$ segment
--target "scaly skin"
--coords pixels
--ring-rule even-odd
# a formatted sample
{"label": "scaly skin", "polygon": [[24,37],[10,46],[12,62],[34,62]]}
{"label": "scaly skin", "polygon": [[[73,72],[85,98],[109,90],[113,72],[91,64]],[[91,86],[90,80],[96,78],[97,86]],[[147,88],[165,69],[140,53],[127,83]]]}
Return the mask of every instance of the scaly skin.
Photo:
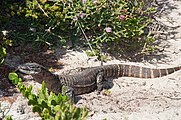
{"label": "scaly skin", "polygon": [[89,93],[97,89],[102,91],[102,82],[104,79],[111,78],[116,78],[124,76],[127,77],[149,78],[153,78],[165,76],[181,69],[181,66],[177,67],[162,69],[154,69],[130,65],[116,64],[101,66],[94,67],[88,68],[84,70],[83,71],[73,75],[57,75],[53,74],[50,72],[44,67],[36,63],[25,63],[27,64],[20,65],[16,71],[16,72],[26,74],[30,74],[37,82],[42,83],[42,81],[44,81],[47,88],[51,91],[55,93],[61,93],[61,90],[63,85],[67,87],[67,93],[72,91],[75,95],[86,94],[84,93]]}

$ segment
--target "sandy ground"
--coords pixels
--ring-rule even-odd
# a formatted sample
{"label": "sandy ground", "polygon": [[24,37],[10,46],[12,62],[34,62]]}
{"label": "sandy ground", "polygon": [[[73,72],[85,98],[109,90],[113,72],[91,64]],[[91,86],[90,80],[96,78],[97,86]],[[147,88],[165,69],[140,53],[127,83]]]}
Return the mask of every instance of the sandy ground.
{"label": "sandy ground", "polygon": [[[149,79],[144,79],[123,77],[112,81],[113,85],[111,89],[109,89],[110,93],[106,95],[102,93],[101,95],[97,95],[96,92],[90,93],[91,94],[81,95],[82,99],[78,101],[78,105],[86,106],[91,111],[89,115],[89,120],[101,120],[105,118],[109,120],[153,120],[181,120],[181,70],[175,73],[161,78]],[[159,49],[165,49],[161,52],[159,52],[154,55],[145,57],[142,63],[128,62],[114,59],[103,64],[123,63],[144,66],[155,68],[163,68],[176,66],[181,65],[181,26],[181,1],[166,0],[166,1],[161,0],[157,1],[155,6],[159,11],[154,17],[157,22],[158,26],[161,26],[161,29],[157,28],[157,32],[159,36],[157,41],[159,44]],[[70,68],[84,66],[93,66],[100,65],[100,62],[96,62],[95,60],[88,60],[87,56],[83,53],[73,53],[67,54],[59,61],[66,63]],[[74,61],[73,63],[69,61]]]}
{"label": "sandy ground", "polygon": [[[108,91],[104,91],[98,95],[96,91],[91,93],[79,96],[76,98],[79,99],[76,106],[86,106],[90,112],[89,113],[88,120],[101,120],[105,118],[108,120],[181,120],[181,70],[170,75],[164,77],[152,79],[131,78],[125,77],[120,78],[108,81],[104,84],[112,86]],[[181,65],[181,1],[171,0],[158,0],[154,6],[160,12],[154,16],[155,20],[157,21],[158,27],[156,30],[159,36],[157,40],[158,44],[158,49],[162,50],[162,51],[150,56],[146,56],[142,62],[129,62],[121,60],[116,59],[111,57],[111,60],[104,64],[108,64],[119,63],[137,65],[149,67],[154,68],[164,68],[176,66]],[[56,74],[60,74],[63,71],[79,67],[89,67],[101,65],[99,64],[101,63],[94,58],[90,58],[82,51],[69,51],[65,54],[63,54],[61,49],[57,49],[55,52],[59,62],[64,64],[64,68],[56,72]],[[14,115],[14,119],[18,120],[29,119],[33,113],[30,112],[27,106],[26,100],[23,99],[21,95],[18,94],[17,100],[13,101],[13,103],[10,110],[9,115]],[[19,113],[14,113],[17,112],[17,106],[22,106],[27,109],[25,109],[26,117]],[[17,101],[23,101],[23,105],[17,105]],[[40,118],[35,114],[31,120]],[[35,82],[30,83],[35,85]],[[6,106],[3,104],[7,103],[0,104]]]}
{"label": "sandy ground", "polygon": [[[132,78],[124,77],[118,79],[110,80],[110,84],[113,84],[112,88],[108,90],[110,92],[105,95],[103,91],[101,95],[97,95],[96,92],[79,96],[83,98],[78,101],[77,105],[83,106],[87,106],[90,111],[91,111],[89,115],[88,120],[101,120],[105,118],[109,120],[153,120],[181,120],[181,71],[161,78],[149,79]],[[144,58],[143,62],[139,63],[127,62],[119,60],[114,59],[103,64],[121,63],[137,65],[155,68],[163,68],[176,66],[181,65],[181,15],[181,1],[166,0],[166,1],[160,0],[156,2],[155,6],[159,11],[154,17],[157,22],[158,26],[162,26],[159,28],[155,28],[159,36],[157,40],[159,44],[159,49],[163,49],[163,51],[150,56]],[[93,66],[100,65],[100,62],[96,62],[96,59],[90,59],[83,53],[70,52],[64,55],[63,59],[60,59],[61,62],[67,63],[67,67],[74,68],[82,66]]]}

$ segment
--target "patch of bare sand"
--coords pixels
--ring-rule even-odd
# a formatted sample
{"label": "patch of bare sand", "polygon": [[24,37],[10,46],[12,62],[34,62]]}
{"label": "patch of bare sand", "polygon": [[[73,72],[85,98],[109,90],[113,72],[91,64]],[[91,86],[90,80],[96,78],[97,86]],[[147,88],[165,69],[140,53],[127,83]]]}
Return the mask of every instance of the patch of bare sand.
{"label": "patch of bare sand", "polygon": [[[130,120],[141,119],[147,120],[156,119],[170,119],[170,120],[174,119],[179,120],[181,117],[181,88],[180,90],[181,84],[181,70],[170,75],[160,78],[149,79],[133,78],[124,77],[112,80],[109,80],[108,84],[113,84],[112,88],[108,90],[111,92],[107,94],[103,92],[99,95],[95,92],[79,96],[78,97],[79,100],[77,104],[79,106],[85,106],[89,109],[90,113],[88,119],[89,120],[101,120],[106,117],[109,120],[117,120],[126,119]],[[83,53],[72,52],[71,54],[65,54],[66,59],[61,59],[68,65],[64,68],[71,68],[83,66],[96,66],[101,64],[94,59],[90,59]],[[172,59],[172,61],[168,64],[164,63],[160,64],[158,63],[152,64],[148,63],[130,63],[122,61],[114,60],[110,61],[104,64],[122,63],[127,64],[131,64],[155,68],[163,68],[176,66],[181,64],[181,61],[177,61],[180,57],[181,53],[178,54],[174,54],[171,56],[177,60]],[[75,61],[79,59],[77,64]],[[85,57],[79,57],[83,55]],[[74,61],[72,65],[71,61]]]}

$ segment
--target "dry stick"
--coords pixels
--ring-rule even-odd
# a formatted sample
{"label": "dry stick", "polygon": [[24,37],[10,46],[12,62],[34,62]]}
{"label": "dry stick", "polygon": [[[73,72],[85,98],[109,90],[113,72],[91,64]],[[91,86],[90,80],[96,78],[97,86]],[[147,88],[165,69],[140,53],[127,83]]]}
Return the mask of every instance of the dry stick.
{"label": "dry stick", "polygon": [[39,1],[35,0],[37,4],[44,14],[48,17],[50,17],[48,15],[41,6],[38,2]]}
{"label": "dry stick", "polygon": [[[80,23],[77,21],[78,24],[80,28],[82,33],[86,40],[90,48],[94,55],[95,57],[96,55],[88,39],[88,38],[85,33]],[[97,57],[96,59],[98,60]],[[102,65],[102,60],[101,63]]]}
{"label": "dry stick", "polygon": [[[49,18],[48,14],[47,14],[38,2],[39,1],[35,0],[37,4],[41,10],[45,15],[45,16]],[[51,27],[49,27],[45,34],[44,33],[43,37],[49,32],[51,32]],[[50,46],[50,43],[49,42],[45,42],[46,44]],[[37,41],[39,41],[38,39]],[[40,39],[40,41],[41,41],[41,40]]]}
{"label": "dry stick", "polygon": [[[92,47],[86,35],[81,26],[81,24],[77,21],[82,33],[87,41],[88,44],[90,48],[94,55],[95,56],[96,56],[95,52],[94,52]],[[50,17],[48,15],[40,5],[37,0],[35,0],[37,4],[45,15],[48,17]],[[102,66],[102,62],[101,60],[101,64]],[[96,59],[98,60],[97,57]]]}

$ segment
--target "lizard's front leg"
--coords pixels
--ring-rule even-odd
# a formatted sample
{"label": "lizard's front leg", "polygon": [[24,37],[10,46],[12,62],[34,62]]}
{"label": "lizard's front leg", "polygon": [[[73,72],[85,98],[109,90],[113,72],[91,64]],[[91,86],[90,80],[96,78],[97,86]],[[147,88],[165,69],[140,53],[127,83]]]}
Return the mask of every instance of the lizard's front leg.
{"label": "lizard's front leg", "polygon": [[74,103],[75,102],[75,98],[74,89],[72,87],[68,86],[64,86],[62,89],[62,93],[68,96],[69,99]]}
{"label": "lizard's front leg", "polygon": [[104,74],[103,70],[99,70],[97,75],[96,78],[97,87],[98,95],[103,89],[103,84]]}

